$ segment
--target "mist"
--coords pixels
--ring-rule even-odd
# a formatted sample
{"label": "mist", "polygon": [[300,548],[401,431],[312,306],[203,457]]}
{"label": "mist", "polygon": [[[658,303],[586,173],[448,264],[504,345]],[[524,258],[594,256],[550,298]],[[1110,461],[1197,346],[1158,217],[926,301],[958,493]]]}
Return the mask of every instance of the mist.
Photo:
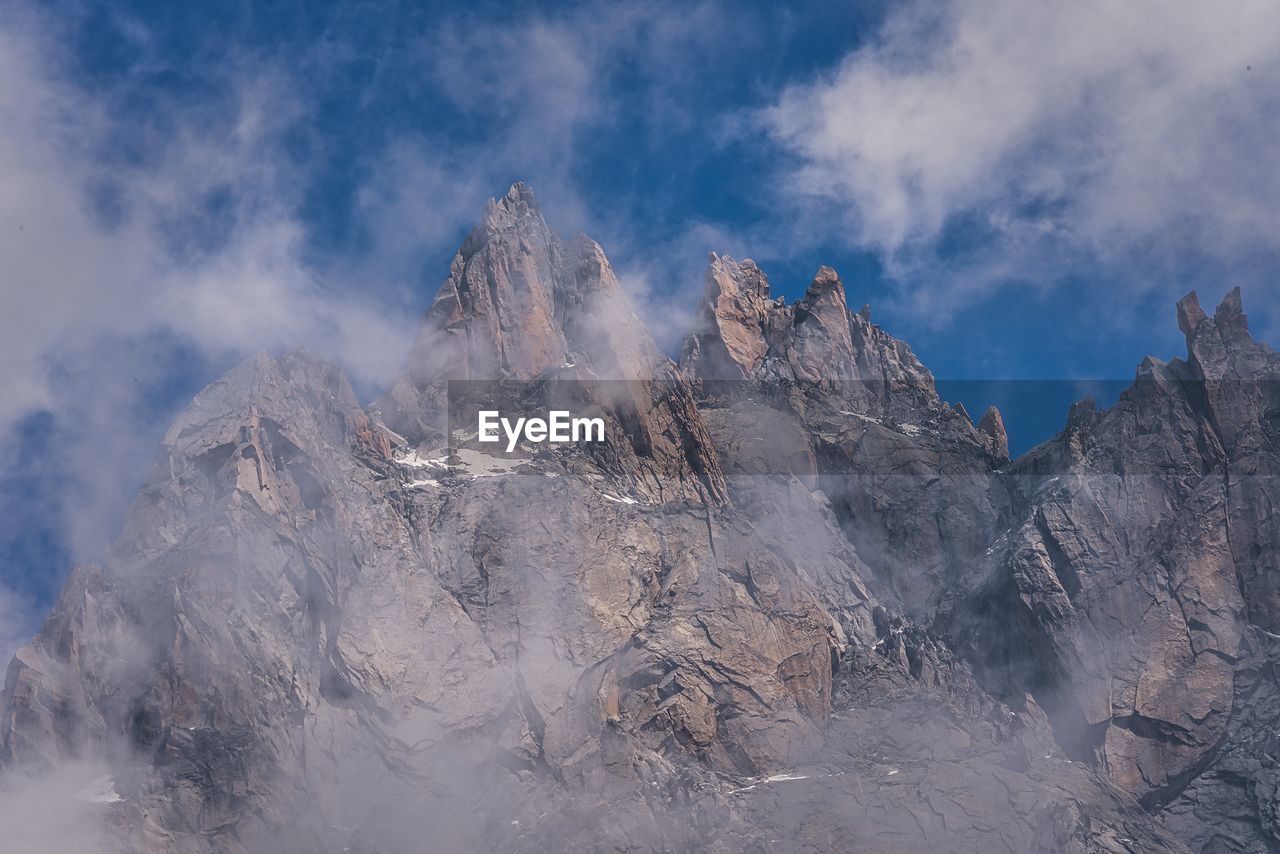
{"label": "mist", "polygon": [[[0,835],[23,851],[224,851],[707,850],[1208,851],[1220,815],[1240,850],[1275,843],[1270,764],[1277,596],[1276,412],[1274,181],[1261,154],[1275,127],[1275,28],[1261,3],[1230,13],[1080,10],[1030,11],[1002,2],[850,10],[589,1],[548,9],[329,8],[283,17],[255,4],[189,17],[119,5],[0,3],[0,660],[8,664],[0,713]],[[516,404],[541,413],[557,400],[604,419],[598,443],[476,450],[448,412],[458,381],[514,383]]]}

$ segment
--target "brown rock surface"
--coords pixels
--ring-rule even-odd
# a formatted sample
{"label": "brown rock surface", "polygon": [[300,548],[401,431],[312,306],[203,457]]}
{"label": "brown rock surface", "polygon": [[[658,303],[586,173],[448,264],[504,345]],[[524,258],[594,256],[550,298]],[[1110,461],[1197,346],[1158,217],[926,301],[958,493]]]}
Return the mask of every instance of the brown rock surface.
{"label": "brown rock surface", "polygon": [[583,235],[565,243],[545,222],[529,188],[517,183],[501,200],[491,202],[483,220],[466,239],[423,322],[406,371],[375,406],[387,425],[425,453],[434,453],[457,441],[448,424],[450,381],[455,394],[487,394],[491,383],[504,383],[503,394],[550,403],[556,380],[567,380],[577,395],[576,408],[598,410],[608,421],[607,448],[597,450],[595,464],[607,458],[606,474],[649,497],[724,500],[725,488],[715,454],[688,387],[634,313],[601,247]]}
{"label": "brown rock surface", "polygon": [[[1090,401],[1073,408],[1066,431],[1013,464],[1011,475],[1018,521],[1000,536],[965,601],[952,610],[953,634],[969,636],[971,654],[995,689],[1032,690],[1053,718],[1059,741],[1072,755],[1101,765],[1115,782],[1158,811],[1199,851],[1274,851],[1272,773],[1258,764],[1241,773],[1238,744],[1258,742],[1270,717],[1256,708],[1270,679],[1267,632],[1275,627],[1276,528],[1277,396],[1280,357],[1249,336],[1237,291],[1232,291],[1210,319],[1192,293],[1178,305],[1178,321],[1187,339],[1187,360],[1143,360],[1133,385],[1110,411],[1098,411]],[[1007,626],[1007,642],[992,645],[988,620]],[[1194,822],[1208,822],[1213,809],[1221,809],[1220,833]]]}
{"label": "brown rock surface", "polygon": [[[686,344],[680,369],[699,383],[704,420],[712,424],[723,468],[730,473],[808,474],[829,499],[851,542],[879,581],[883,598],[918,618],[929,617],[950,581],[984,550],[1004,497],[991,475],[994,463],[1005,461],[988,433],[980,433],[962,412],[947,405],[937,395],[932,374],[917,360],[909,347],[870,322],[870,311],[849,312],[843,283],[832,268],[821,267],[802,299],[790,307],[769,299],[768,281],[753,263],[712,256],[701,324]],[[761,355],[726,371],[721,353],[746,350]],[[744,293],[754,313],[752,323],[725,322],[740,317]],[[738,437],[766,436],[759,449]],[[769,460],[766,447],[782,448]]]}
{"label": "brown rock surface", "polygon": [[[963,410],[946,404],[910,348],[847,307],[844,283],[824,267],[795,305],[773,299],[757,265],[712,255],[702,319],[675,370],[638,321],[600,248],[585,238],[564,242],[547,227],[527,187],[515,185],[467,239],[426,316],[409,367],[376,408],[362,410],[339,370],[300,353],[252,358],[201,393],[167,432],[157,465],[102,565],[77,568],[40,634],[9,664],[0,716],[0,783],[16,786],[75,760],[103,774],[67,802],[102,830],[91,850],[139,852],[670,851],[1224,852],[1277,850],[1277,568],[1277,356],[1252,338],[1235,292],[1209,318],[1191,296],[1178,307],[1188,359],[1144,362],[1133,386],[1110,411],[1079,403],[1061,435],[1009,465],[1002,417],[992,408],[975,428]],[[509,392],[532,409],[563,400],[606,417],[608,441],[596,446],[486,454],[449,419],[451,406]]]}

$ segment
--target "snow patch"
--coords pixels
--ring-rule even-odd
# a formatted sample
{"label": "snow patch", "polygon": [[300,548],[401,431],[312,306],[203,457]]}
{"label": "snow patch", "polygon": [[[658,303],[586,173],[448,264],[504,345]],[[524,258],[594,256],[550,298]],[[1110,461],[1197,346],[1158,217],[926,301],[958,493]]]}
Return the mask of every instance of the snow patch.
{"label": "snow patch", "polygon": [[115,791],[113,778],[109,775],[102,775],[89,782],[85,787],[75,794],[76,798],[82,802],[96,804],[108,804],[121,802],[123,798]]}
{"label": "snow patch", "polygon": [[1001,547],[1008,539],[1010,532],[1007,530],[998,537],[986,551],[987,556],[993,555],[997,549]]}
{"label": "snow patch", "polygon": [[474,478],[479,477],[496,476],[510,473],[521,465],[530,462],[526,459],[520,458],[506,459],[495,457],[470,449],[458,449],[455,454],[462,468],[466,469]]}
{"label": "snow patch", "polygon": [[638,505],[640,502],[628,496],[617,497],[606,493],[602,493],[601,497],[608,501],[630,505]]}
{"label": "snow patch", "polygon": [[406,454],[395,457],[396,462],[402,465],[414,468],[448,468],[447,456],[443,456],[435,458],[425,458],[419,455],[416,450],[410,450]]}
{"label": "snow patch", "polygon": [[[762,778],[751,778],[751,782],[747,785],[730,790],[730,794],[736,794],[754,790],[757,786],[775,783],[804,780],[809,778],[809,775],[802,775],[786,772]],[[823,774],[818,776],[831,776]]]}

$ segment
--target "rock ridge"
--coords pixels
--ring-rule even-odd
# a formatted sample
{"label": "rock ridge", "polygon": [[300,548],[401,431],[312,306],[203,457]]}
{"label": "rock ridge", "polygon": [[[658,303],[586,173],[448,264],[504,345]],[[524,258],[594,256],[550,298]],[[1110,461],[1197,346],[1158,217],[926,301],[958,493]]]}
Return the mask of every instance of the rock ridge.
{"label": "rock ridge", "polygon": [[[129,852],[411,852],[429,839],[442,850],[1145,852],[1280,851],[1276,656],[1280,651],[1279,357],[1251,335],[1238,288],[1209,316],[1192,292],[1176,306],[1186,358],[1144,361],[1114,407],[1076,403],[1059,435],[1011,462],[1002,414],[992,406],[978,420],[940,398],[933,376],[907,345],[849,307],[845,282],[827,266],[789,306],[754,262],[711,254],[699,320],[674,364],[653,344],[598,243],[556,235],[526,184],[488,203],[426,311],[405,372],[375,405],[363,409],[339,368],[301,352],[255,355],[201,392],[166,432],[156,464],[101,564],[76,568],[41,631],[9,664],[0,711],[0,780],[12,783],[76,762],[95,766],[104,795],[66,801],[102,830],[94,850]],[[608,417],[613,440],[594,450],[487,457],[449,419],[461,387],[486,395],[511,387],[531,407],[572,398]]]}

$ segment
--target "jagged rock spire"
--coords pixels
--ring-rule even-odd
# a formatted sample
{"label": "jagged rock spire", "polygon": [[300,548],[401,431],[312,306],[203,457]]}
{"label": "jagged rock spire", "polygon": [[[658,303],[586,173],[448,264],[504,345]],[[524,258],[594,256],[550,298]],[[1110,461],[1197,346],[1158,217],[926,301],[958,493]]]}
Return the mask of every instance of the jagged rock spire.
{"label": "jagged rock spire", "polygon": [[[1274,639],[1280,630],[1280,459],[1275,428],[1275,353],[1251,339],[1237,293],[1208,318],[1193,300],[1180,309],[1190,359],[1143,364],[1159,397],[1125,397],[1107,413],[1080,403],[1065,434],[1040,449],[1041,466],[994,472],[975,439],[1000,440],[1004,427],[993,408],[975,430],[963,410],[938,404],[928,375],[903,344],[848,310],[839,276],[824,268],[796,307],[770,303],[763,273],[713,257],[726,274],[698,342],[725,346],[723,327],[741,321],[746,347],[716,351],[751,380],[703,410],[728,456],[787,467],[748,469],[731,507],[666,490],[692,471],[712,490],[717,462],[686,383],[636,382],[627,437],[609,449],[616,470],[650,477],[648,494],[551,467],[507,478],[412,453],[362,412],[338,371],[300,356],[254,358],[202,393],[166,434],[160,461],[105,565],[75,572],[40,634],[12,663],[0,703],[0,767],[19,773],[61,757],[105,761],[104,798],[43,814],[100,816],[112,850],[180,851],[403,850],[428,837],[447,850],[827,850],[858,837],[877,850],[1184,851],[1157,822],[1193,843],[1253,852],[1274,849]],[[417,368],[433,384],[455,370],[523,377],[550,358],[581,357],[582,370],[645,369],[651,340],[637,332],[599,246],[583,239],[563,243],[544,224],[526,186],[493,203],[459,255],[423,334],[446,358]],[[882,380],[893,403],[868,415],[830,381],[841,374]],[[818,462],[851,478],[798,478]],[[1099,782],[1104,773],[1158,815]]]}
{"label": "jagged rock spire", "polygon": [[632,476],[641,477],[636,466],[650,465],[684,483],[690,497],[724,498],[724,484],[688,386],[660,350],[632,307],[602,247],[582,234],[565,241],[548,225],[529,186],[517,182],[502,198],[489,201],[483,216],[454,257],[450,271],[425,316],[405,372],[377,404],[388,426],[413,442],[438,446],[446,441],[447,383],[451,380],[530,381],[553,377],[588,380],[624,380],[629,382],[607,390],[597,385],[582,393],[606,397],[598,402],[613,410],[622,423],[615,438],[621,443],[609,457]]}
{"label": "jagged rock spire", "polygon": [[648,375],[663,361],[659,350],[630,305],[601,247],[584,235],[565,241],[547,225],[530,187],[518,182],[501,199],[489,201],[483,218],[466,238],[424,319],[407,371],[413,384],[419,387],[450,379],[529,379],[567,364],[587,364],[599,377],[634,378]]}
{"label": "jagged rock spire", "polygon": [[1248,327],[1248,318],[1244,312],[1240,287],[1235,287],[1225,295],[1210,319],[1200,305],[1197,294],[1194,289],[1177,303],[1178,324],[1186,339],[1189,355],[1195,357],[1198,342],[1203,347],[1202,331],[1207,336],[1210,328],[1218,342],[1223,344],[1253,342]]}
{"label": "jagged rock spire", "polygon": [[839,388],[854,406],[878,406],[890,391],[904,392],[912,404],[939,405],[932,376],[913,354],[909,346],[871,323],[869,305],[856,314],[849,310],[843,281],[832,267],[820,267],[801,299],[792,306],[770,298],[769,282],[753,261],[735,262],[731,257],[711,253],[699,326],[686,341],[680,362],[684,374],[704,380],[774,379]]}
{"label": "jagged rock spire", "polygon": [[985,441],[992,456],[999,460],[1008,460],[1009,456],[1008,438],[1006,428],[1000,410],[992,404],[984,412],[977,426]]}
{"label": "jagged rock spire", "polygon": [[1193,338],[1200,324],[1207,316],[1199,304],[1197,292],[1193,290],[1177,302],[1178,327],[1188,339],[1188,345]]}
{"label": "jagged rock spire", "polygon": [[770,346],[770,328],[775,306],[770,299],[770,287],[767,277],[749,258],[739,263],[727,255],[721,256],[713,252],[709,256],[704,299],[702,305],[702,332],[693,336],[686,342],[682,362],[687,372],[704,378],[725,379],[743,379],[749,377],[761,364]]}

